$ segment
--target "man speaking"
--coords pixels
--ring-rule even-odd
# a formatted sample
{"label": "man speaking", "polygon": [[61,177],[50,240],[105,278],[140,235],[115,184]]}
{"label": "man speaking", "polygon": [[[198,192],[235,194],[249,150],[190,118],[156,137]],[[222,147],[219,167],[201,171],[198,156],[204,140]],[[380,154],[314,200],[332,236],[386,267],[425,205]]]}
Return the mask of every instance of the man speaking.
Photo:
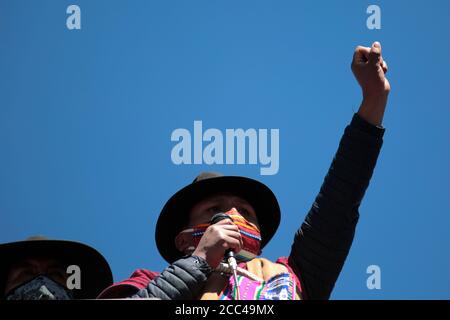
{"label": "man speaking", "polygon": [[312,299],[328,299],[350,250],[359,216],[359,207],[370,181],[381,148],[384,131],[382,122],[391,86],[385,76],[388,70],[387,64],[382,55],[380,43],[376,42],[370,47],[358,46],[355,50],[351,67],[356,79],[361,86],[363,99],[360,107],[345,130],[338,149],[320,190],[305,220],[296,233],[289,256],[280,258],[274,262],[259,257],[264,247],[274,235],[280,222],[280,210],[276,197],[268,187],[258,181],[244,177],[226,176],[215,173],[201,173],[193,182],[179,191],[168,200],[161,212],[156,227],[156,241],[159,252],[170,265],[160,273],[139,269],[128,279],[112,286],[104,291],[99,298],[118,298],[199,299],[243,300]]}

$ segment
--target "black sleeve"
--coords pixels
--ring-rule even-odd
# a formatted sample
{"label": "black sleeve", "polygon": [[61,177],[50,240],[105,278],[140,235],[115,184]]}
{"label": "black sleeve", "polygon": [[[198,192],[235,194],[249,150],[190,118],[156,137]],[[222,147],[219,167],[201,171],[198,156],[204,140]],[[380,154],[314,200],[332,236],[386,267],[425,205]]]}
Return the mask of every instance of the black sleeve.
{"label": "black sleeve", "polygon": [[199,257],[192,256],[180,259],[176,261],[168,267],[157,277],[153,279],[145,289],[140,290],[137,294],[132,296],[131,298],[153,298],[167,300],[188,300],[195,299],[201,292],[211,271],[210,267],[205,260]]}
{"label": "black sleeve", "polygon": [[359,207],[372,175],[382,144],[384,129],[370,124],[355,114],[350,124],[345,130],[337,152],[321,187],[320,191],[303,223],[295,235],[289,258],[289,263],[300,277],[306,299],[328,299],[330,295],[350,249],[359,215]]}

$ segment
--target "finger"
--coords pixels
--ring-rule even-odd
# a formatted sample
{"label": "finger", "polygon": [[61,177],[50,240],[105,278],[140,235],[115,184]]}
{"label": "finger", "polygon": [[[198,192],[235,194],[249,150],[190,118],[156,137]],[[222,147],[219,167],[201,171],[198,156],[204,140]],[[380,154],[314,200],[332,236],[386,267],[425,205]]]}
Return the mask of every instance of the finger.
{"label": "finger", "polygon": [[240,241],[241,243],[242,241],[242,236],[238,230],[238,232],[234,231],[226,230],[228,231],[224,231],[224,235],[228,237],[231,237]]}
{"label": "finger", "polygon": [[230,237],[226,237],[224,238],[225,242],[225,247],[228,249],[230,249],[236,252],[238,252],[241,250],[242,246],[242,242],[234,238]]}
{"label": "finger", "polygon": [[369,56],[368,59],[369,64],[376,66],[376,65],[380,65],[381,61],[381,44],[378,42],[374,42],[370,50]]}
{"label": "finger", "polygon": [[217,236],[221,234],[219,233],[232,232],[239,233],[239,230],[237,226],[233,224],[229,225],[225,225],[223,224],[221,225],[218,223],[208,227],[205,232],[205,234],[208,234],[212,236]]}
{"label": "finger", "polygon": [[241,233],[227,233],[223,235],[223,239],[227,242],[231,239],[236,242],[236,240],[241,248],[243,245],[243,240],[241,235],[239,234]]}
{"label": "finger", "polygon": [[359,47],[356,47],[353,58],[353,62],[359,64],[365,64],[368,60],[369,55],[370,51],[371,48],[361,46],[357,46]]}
{"label": "finger", "polygon": [[386,61],[383,61],[382,67],[385,74],[388,72],[388,66]]}
{"label": "finger", "polygon": [[232,220],[227,218],[228,219],[223,219],[213,224],[214,225],[234,225],[233,221]]}
{"label": "finger", "polygon": [[239,228],[235,225],[234,224],[232,225],[224,225],[220,226],[220,230],[231,231],[235,232],[239,232]]}

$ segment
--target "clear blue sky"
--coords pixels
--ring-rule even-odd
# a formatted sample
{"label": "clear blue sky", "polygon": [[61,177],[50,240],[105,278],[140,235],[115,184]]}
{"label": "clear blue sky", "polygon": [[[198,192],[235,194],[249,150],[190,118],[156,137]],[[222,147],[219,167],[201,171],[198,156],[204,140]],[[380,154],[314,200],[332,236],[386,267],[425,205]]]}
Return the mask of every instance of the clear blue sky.
{"label": "clear blue sky", "polygon": [[[160,271],[167,265],[158,254],[154,241],[154,230],[157,217],[166,200],[204,169],[256,178],[267,184],[278,197],[282,210],[282,222],[277,234],[264,251],[264,256],[271,259],[288,254],[294,234],[310,207],[336,150],[342,132],[361,102],[360,90],[349,68],[355,45],[369,45],[377,39],[382,43],[392,89],[384,124],[386,128],[385,142],[373,179],[361,208],[361,217],[352,249],[332,296],[336,299],[450,298],[450,154],[449,95],[450,5],[449,1],[165,1],[38,1],[0,0],[0,242],[16,241],[37,234],[85,242],[101,251],[110,263],[116,281],[127,277],[138,266]],[[171,160],[171,132],[179,127],[193,130],[193,120],[202,120],[204,128],[276,128],[280,130],[280,169],[277,175],[260,176],[260,165],[174,165]],[[69,31],[66,27],[66,9],[72,3],[81,7],[82,30]],[[369,30],[366,26],[368,4],[379,4],[382,11],[382,30]],[[368,290],[366,268],[373,264],[380,265],[382,273],[382,290]]]}

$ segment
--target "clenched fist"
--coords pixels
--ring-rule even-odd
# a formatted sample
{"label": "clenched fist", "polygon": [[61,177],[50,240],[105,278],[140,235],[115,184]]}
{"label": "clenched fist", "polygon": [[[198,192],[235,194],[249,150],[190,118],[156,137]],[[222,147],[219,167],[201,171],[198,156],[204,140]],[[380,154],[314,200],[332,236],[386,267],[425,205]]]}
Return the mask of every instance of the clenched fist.
{"label": "clenched fist", "polygon": [[226,250],[230,249],[235,252],[239,252],[243,244],[241,235],[237,226],[229,219],[224,219],[208,227],[202,237],[197,247],[192,255],[204,258],[214,270],[220,263],[224,256]]}
{"label": "clenched fist", "polygon": [[382,120],[387,102],[388,95],[391,89],[390,84],[386,76],[388,69],[387,63],[383,60],[381,45],[379,42],[374,42],[371,47],[358,46],[355,50],[351,66],[354,75],[362,89],[363,97],[363,101],[359,110],[358,114],[367,121],[375,125],[381,125]]}

